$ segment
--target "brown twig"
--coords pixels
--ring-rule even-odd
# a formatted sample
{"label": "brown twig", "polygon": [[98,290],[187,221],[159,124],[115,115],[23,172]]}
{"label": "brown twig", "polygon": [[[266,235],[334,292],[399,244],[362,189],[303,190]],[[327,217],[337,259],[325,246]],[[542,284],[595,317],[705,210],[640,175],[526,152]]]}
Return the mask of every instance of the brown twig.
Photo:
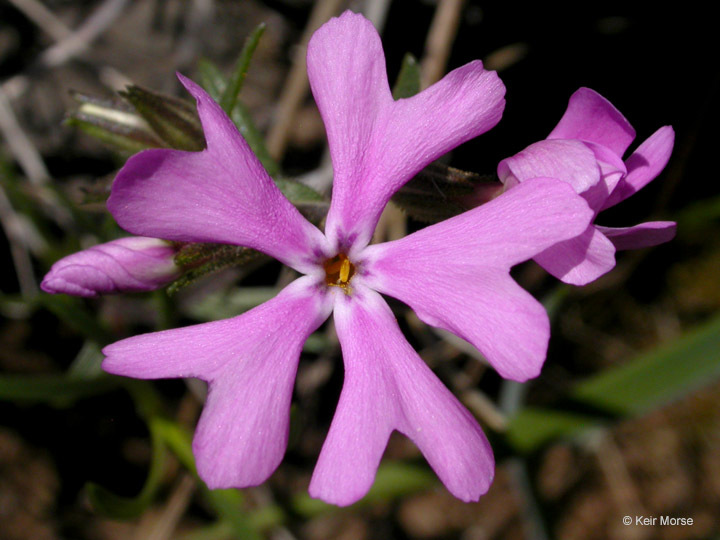
{"label": "brown twig", "polygon": [[141,522],[135,533],[135,537],[139,540],[169,540],[174,537],[174,532],[180,519],[183,517],[190,502],[197,485],[196,481],[190,474],[184,473],[174,487],[167,502],[163,508],[159,515],[152,516],[152,520]]}
{"label": "brown twig", "polygon": [[280,160],[286,148],[290,130],[293,124],[297,110],[306,96],[309,88],[309,84],[306,73],[306,53],[308,43],[313,33],[325,22],[338,12],[344,0],[319,0],[314,6],[300,42],[297,46],[294,55],[293,64],[278,102],[275,114],[275,121],[268,135],[267,147],[270,154],[275,160]]}
{"label": "brown twig", "polygon": [[421,88],[426,88],[441,78],[444,73],[454,39],[457,32],[464,0],[441,0],[437,8],[426,40],[424,57],[421,63]]}
{"label": "brown twig", "polygon": [[9,0],[14,6],[46,33],[55,41],[60,41],[68,37],[72,34],[72,30],[68,27],[47,8],[39,0]]}

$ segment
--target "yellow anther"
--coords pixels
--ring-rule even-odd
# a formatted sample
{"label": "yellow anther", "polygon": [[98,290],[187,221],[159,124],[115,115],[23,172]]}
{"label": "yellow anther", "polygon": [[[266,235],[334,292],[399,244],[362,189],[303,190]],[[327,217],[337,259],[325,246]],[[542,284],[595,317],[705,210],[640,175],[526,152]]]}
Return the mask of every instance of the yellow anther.
{"label": "yellow anther", "polygon": [[346,293],[350,291],[349,284],[357,269],[344,253],[339,253],[333,257],[324,261],[323,265],[326,275],[325,277],[327,285],[340,287],[344,289]]}
{"label": "yellow anther", "polygon": [[342,262],[341,267],[339,273],[339,277],[338,284],[345,284],[348,282],[350,274],[351,264],[349,259],[345,258]]}

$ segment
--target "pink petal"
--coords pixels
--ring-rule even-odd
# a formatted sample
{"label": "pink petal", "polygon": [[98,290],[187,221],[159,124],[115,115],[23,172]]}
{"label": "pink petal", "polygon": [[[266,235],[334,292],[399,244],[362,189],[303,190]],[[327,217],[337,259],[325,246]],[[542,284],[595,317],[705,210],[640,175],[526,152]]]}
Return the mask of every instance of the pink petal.
{"label": "pink petal", "polygon": [[664,126],[658,130],[639,147],[626,161],[627,175],[622,179],[606,202],[603,208],[608,208],[622,201],[641,189],[660,174],[669,160],[674,144],[674,132],[671,126]]}
{"label": "pink petal", "polygon": [[299,357],[304,341],[328,316],[332,307],[331,296],[320,293],[316,281],[307,276],[295,281],[273,299],[242,315],[231,319],[133,337],[113,344],[104,349],[103,369],[114,374],[146,379],[173,377],[197,377],[209,382],[208,398],[194,438],[193,447],[199,474],[210,488],[244,487],[261,483],[269,477],[281,461],[287,444],[290,404]]}
{"label": "pink petal", "polygon": [[614,245],[617,250],[637,249],[655,246],[666,242],[674,238],[676,231],[676,222],[648,222],[636,226],[624,228],[597,227]]}
{"label": "pink petal", "polygon": [[586,144],[577,140],[563,140],[557,139],[540,141],[529,146],[525,149],[511,157],[502,160],[498,166],[498,176],[505,186],[512,187],[518,183],[540,177],[557,178],[571,185],[578,194],[584,194],[600,183],[601,177],[601,171],[593,150]]}
{"label": "pink petal", "polygon": [[179,277],[180,271],[174,262],[175,249],[167,242],[155,238],[135,237],[128,237],[95,246],[68,256],[56,262],[42,281],[41,288],[48,293],[62,293],[79,296],[90,297],[121,292],[147,291],[156,289]]}
{"label": "pink petal", "polygon": [[394,102],[389,87],[381,41],[372,24],[363,17],[348,11],[327,23],[316,32],[308,46],[308,73],[313,93],[326,126],[334,171],[333,197],[326,228],[327,236],[341,248],[355,245],[361,248],[369,241],[380,213],[393,193],[427,164],[456,146],[488,130],[499,121],[504,105],[504,87],[495,73],[484,70],[480,61],[472,62],[450,73],[442,80],[414,97]]}
{"label": "pink petal", "polygon": [[365,259],[359,262],[363,282],[378,291],[399,299],[409,305],[428,324],[448,330],[465,339],[479,349],[502,376],[518,380],[525,380],[538,374],[545,357],[549,333],[548,319],[543,307],[513,281],[509,274],[511,266],[528,259],[554,244],[581,234],[593,216],[585,201],[575,194],[571,187],[558,180],[540,178],[514,187],[489,203],[393,242],[369,246],[363,253]]}
{"label": "pink petal", "polygon": [[232,122],[216,103],[195,83],[179,75],[181,81],[196,99],[208,147],[200,153],[161,149],[146,150],[130,158],[115,179],[107,206],[122,228],[135,234],[180,241],[225,243],[246,246],[259,250],[301,271],[308,271],[325,243],[322,233],[305,219],[277,188]]}
{"label": "pink petal", "polygon": [[622,114],[607,100],[595,91],[588,88],[580,88],[571,97],[566,111],[560,121],[548,137],[548,139],[577,139],[598,144],[609,148],[619,156],[623,155],[635,137],[635,131]]}
{"label": "pink petal", "polygon": [[491,449],[477,422],[430,370],[404,338],[390,309],[377,293],[361,286],[356,288],[352,296],[336,294],[335,323],[342,347],[345,369],[345,381],[336,412],[310,484],[310,495],[343,506],[359,500],[369,489],[391,432],[396,428],[415,442],[439,477],[453,495],[465,501],[475,501],[487,491],[494,475],[494,462]]}
{"label": "pink petal", "polygon": [[596,226],[590,225],[582,235],[559,243],[545,250],[533,259],[551,274],[565,283],[580,286],[591,282],[608,272],[615,266],[615,247],[604,235],[599,232]]}
{"label": "pink petal", "polygon": [[584,197],[590,206],[598,212],[602,209],[605,202],[627,172],[626,166],[621,157],[607,147],[588,142],[586,144],[593,152],[597,161],[601,176],[601,181],[588,191],[584,193]]}

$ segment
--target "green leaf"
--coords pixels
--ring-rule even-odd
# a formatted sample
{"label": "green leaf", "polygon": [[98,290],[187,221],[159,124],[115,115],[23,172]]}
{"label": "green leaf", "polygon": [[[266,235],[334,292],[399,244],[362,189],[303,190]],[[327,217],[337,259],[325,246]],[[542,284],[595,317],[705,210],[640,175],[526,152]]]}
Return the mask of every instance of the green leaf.
{"label": "green leaf", "polygon": [[67,373],[68,378],[76,380],[82,380],[95,379],[104,375],[101,366],[104,357],[101,352],[101,349],[96,342],[88,340],[83,345],[80,351],[73,362],[70,366]]}
{"label": "green leaf", "polygon": [[279,290],[275,287],[243,287],[230,290],[223,290],[209,294],[188,306],[187,313],[195,319],[201,321],[210,321],[234,317],[271,299],[278,294]]}
{"label": "green leaf", "polygon": [[192,435],[184,428],[171,420],[161,417],[154,417],[151,422],[153,433],[157,433],[158,436],[180,461],[185,468],[195,475],[197,474],[191,443],[192,439]]}
{"label": "green leaf", "polygon": [[[212,506],[219,518],[229,524],[237,538],[252,540],[262,540],[257,527],[244,508],[244,496],[241,491],[232,489],[209,490],[203,485],[204,496]],[[189,432],[175,422],[161,417],[152,419],[151,426],[161,439],[176,456],[187,470],[197,477],[197,471],[191,445],[192,437]]]}
{"label": "green leaf", "polygon": [[86,308],[81,299],[64,295],[39,294],[35,299],[38,303],[53,313],[62,321],[80,334],[99,343],[109,343],[113,338],[109,331],[99,322],[97,317]]}
{"label": "green leaf", "polygon": [[280,177],[274,181],[282,193],[291,201],[295,203],[324,201],[323,196],[308,186],[297,181],[288,178]]}
{"label": "green leaf", "polygon": [[678,234],[684,236],[699,235],[706,234],[708,224],[719,219],[720,219],[720,197],[707,198],[689,205],[680,212],[676,217],[678,224]]}
{"label": "green leaf", "polygon": [[[266,24],[260,23],[247,38],[241,51],[232,74],[222,90],[219,105],[227,112],[267,171],[269,175],[273,177],[279,173],[280,169],[276,161],[272,159],[266,147],[263,136],[257,128],[248,110],[239,99],[239,95],[246,77],[252,57],[266,28]],[[221,82],[218,71],[206,66],[206,78],[211,80],[219,90]]]}
{"label": "green leaf", "polygon": [[[233,109],[229,115],[260,161],[270,176],[274,177],[281,171],[278,163],[270,156],[261,133],[257,128],[248,110],[238,98]],[[227,81],[218,67],[206,58],[199,62],[198,68],[202,85],[218,104],[227,87]]]}
{"label": "green leaf", "polygon": [[207,490],[206,497],[213,507],[219,518],[227,522],[231,525],[236,538],[251,540],[262,540],[262,537],[247,513],[244,509],[244,495],[241,491],[232,489],[221,489],[217,490]]}
{"label": "green leaf", "polygon": [[625,415],[636,415],[666,404],[716,380],[720,375],[720,315],[702,326],[639,357],[619,367],[607,370],[577,385],[571,393],[572,397],[601,409]]}
{"label": "green leaf", "polygon": [[153,132],[149,124],[126,103],[119,100],[106,100],[73,91],[72,97],[80,104],[77,110],[71,112],[66,120],[66,124],[76,127],[87,134],[98,139],[112,147],[118,150],[130,153],[134,153],[147,148],[162,146],[162,142]]}
{"label": "green leaf", "polygon": [[138,517],[153,503],[164,473],[167,456],[167,451],[158,431],[154,429],[152,422],[150,426],[152,446],[152,456],[148,476],[144,485],[138,496],[131,498],[118,495],[94,483],[87,483],[86,492],[91,503],[96,511],[114,519],[129,519]]}
{"label": "green leaf", "polygon": [[217,65],[208,59],[203,58],[198,61],[197,67],[199,76],[199,81],[201,85],[215,101],[219,103],[227,85],[227,80]]}
{"label": "green leaf", "polygon": [[249,112],[243,103],[238,100],[230,116],[270,176],[274,177],[280,173],[280,166],[270,155],[265,144],[264,138],[256,126]]}
{"label": "green leaf", "polygon": [[556,438],[573,436],[586,429],[598,426],[599,419],[596,417],[586,416],[565,411],[527,407],[523,409],[510,420],[506,434],[510,443],[520,452],[529,452]]}
{"label": "green leaf", "polygon": [[575,406],[595,412],[582,413],[570,410],[525,408],[510,420],[507,433],[508,441],[521,452],[532,451],[556,438],[575,436],[587,429],[605,425],[611,416],[639,415],[665,405],[715,381],[720,375],[720,315],[699,328],[642,355],[622,366],[604,371],[574,386],[569,395]]}
{"label": "green leaf", "polygon": [[325,218],[329,209],[329,202],[324,199],[325,198],[313,189],[295,180],[279,177],[274,181],[282,193],[296,206],[303,216],[314,224],[319,225]]}
{"label": "green leaf", "polygon": [[400,189],[391,199],[394,203],[415,219],[427,223],[436,223],[447,219],[470,209],[488,200],[503,187],[495,178],[460,170],[435,161],[426,167]]}
{"label": "green leaf", "polygon": [[175,257],[175,261],[178,266],[189,269],[184,275],[170,285],[167,290],[169,294],[173,294],[182,288],[189,285],[204,276],[232,266],[243,267],[253,267],[270,258],[265,255],[253,249],[237,246],[218,244],[201,244],[185,244],[178,251]]}
{"label": "green leaf", "polygon": [[413,96],[420,91],[421,81],[420,65],[415,57],[407,52],[403,59],[400,71],[393,90],[393,98],[396,100]]}
{"label": "green leaf", "polygon": [[[400,462],[384,462],[379,467],[373,485],[366,496],[352,506],[351,508],[361,507],[377,503],[395,500],[411,494],[425,490],[437,484],[437,477],[425,466],[421,466]],[[321,514],[341,510],[320,500],[311,498],[307,493],[295,495],[292,502],[293,510],[306,517],[310,517]]]}
{"label": "green leaf", "polygon": [[181,150],[194,151],[200,151],[206,146],[201,125],[194,104],[185,100],[151,91],[132,84],[119,94],[131,104],[140,115],[144,118],[154,131],[169,147]]}
{"label": "green leaf", "polygon": [[217,522],[207,526],[194,529],[190,532],[180,535],[176,540],[231,540],[233,536],[233,530],[229,523],[222,521]]}
{"label": "green leaf", "polygon": [[0,375],[0,400],[5,400],[26,403],[45,403],[55,406],[67,406],[80,399],[103,393],[120,385],[117,378],[104,375],[88,379],[81,379],[70,377],[64,374],[60,375],[45,375]]}
{"label": "green leaf", "polygon": [[257,26],[246,40],[229,81],[220,99],[219,103],[223,110],[230,115],[234,110],[248,70],[252,56],[266,27],[264,22]]}

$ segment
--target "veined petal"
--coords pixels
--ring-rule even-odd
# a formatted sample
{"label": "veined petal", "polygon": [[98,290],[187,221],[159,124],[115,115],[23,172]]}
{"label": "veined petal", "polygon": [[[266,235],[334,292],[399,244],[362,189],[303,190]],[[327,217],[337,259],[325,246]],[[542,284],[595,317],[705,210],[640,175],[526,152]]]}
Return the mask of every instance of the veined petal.
{"label": "veined petal", "polygon": [[623,155],[635,137],[635,131],[623,115],[606,99],[595,91],[588,88],[580,88],[571,96],[567,109],[560,121],[550,134],[547,139],[577,139],[598,144],[609,148],[619,156]]}
{"label": "veined petal", "polygon": [[600,170],[601,177],[601,181],[584,193],[583,197],[587,200],[589,205],[598,213],[612,192],[627,172],[626,166],[621,157],[611,150],[604,146],[598,145],[594,143],[586,142],[585,144],[592,150],[597,160],[597,164]]}
{"label": "veined petal", "polygon": [[540,177],[556,178],[570,184],[579,195],[589,191],[601,181],[601,171],[593,150],[583,142],[576,140],[545,140],[532,144],[525,149],[511,157],[502,160],[498,166],[498,175],[501,181],[508,187],[512,187],[518,183]]}
{"label": "veined petal", "polygon": [[179,241],[225,243],[251,247],[267,254],[300,271],[308,271],[326,243],[322,233],[304,218],[277,188],[232,122],[206,92],[193,82],[179,75],[181,81],[196,100],[208,147],[201,152],[187,152],[163,149],[146,150],[131,157],[115,178],[107,206],[121,227],[135,234]]}
{"label": "veined petal", "polygon": [[313,93],[326,126],[334,171],[333,196],[325,232],[337,248],[355,245],[361,247],[367,244],[382,210],[392,194],[427,164],[456,146],[488,130],[499,121],[504,105],[504,86],[494,72],[485,71],[479,61],[470,63],[452,72],[440,81],[414,97],[393,102],[387,78],[384,56],[380,39],[372,24],[363,17],[349,11],[327,23],[316,32],[308,46],[308,73]]}
{"label": "veined petal", "polygon": [[617,250],[638,249],[658,245],[666,242],[674,238],[676,231],[676,222],[647,222],[631,227],[623,228],[597,227],[613,244]]}
{"label": "veined petal", "polygon": [[475,501],[487,491],[494,475],[494,462],[489,444],[476,421],[431,371],[404,338],[390,309],[378,294],[360,285],[351,296],[336,294],[335,315],[336,328],[342,347],[345,369],[345,381],[333,422],[317,463],[310,486],[310,495],[341,506],[350,504],[361,498],[369,489],[391,432],[396,428],[415,442],[439,477],[453,495],[465,501]]}
{"label": "veined petal", "polygon": [[90,297],[121,292],[148,291],[156,289],[179,277],[181,271],[174,263],[175,249],[167,242],[155,238],[135,237],[127,237],[94,246],[90,248],[70,255],[56,262],[42,281],[41,288],[48,293],[64,293],[77,296]]}
{"label": "veined petal", "polygon": [[479,349],[502,376],[518,380],[525,380],[538,374],[545,357],[549,333],[548,317],[542,306],[512,280],[508,272],[512,266],[533,257],[554,244],[581,234],[593,217],[593,212],[571,187],[559,180],[539,178],[514,187],[489,203],[395,241],[366,247],[360,262],[362,279],[369,287],[405,302],[428,324],[448,330],[465,339]]}
{"label": "veined petal", "polygon": [[627,173],[617,185],[604,205],[603,209],[611,207],[625,199],[641,189],[660,174],[669,160],[674,144],[674,130],[669,126],[664,126],[657,130],[654,134],[641,144],[638,148],[626,161]]}
{"label": "veined petal", "polygon": [[114,374],[146,379],[173,377],[197,377],[209,382],[208,398],[194,437],[193,446],[199,474],[210,488],[244,487],[261,483],[273,472],[282,459],[287,444],[291,395],[300,354],[304,341],[328,316],[332,307],[331,297],[323,293],[313,278],[305,276],[292,283],[273,299],[242,315],[231,319],[133,337],[108,346],[102,351],[106,356],[102,368]]}
{"label": "veined petal", "polygon": [[534,257],[535,261],[551,274],[565,283],[580,286],[591,282],[608,272],[615,266],[615,247],[594,225],[590,225],[583,234],[559,243],[545,250]]}

